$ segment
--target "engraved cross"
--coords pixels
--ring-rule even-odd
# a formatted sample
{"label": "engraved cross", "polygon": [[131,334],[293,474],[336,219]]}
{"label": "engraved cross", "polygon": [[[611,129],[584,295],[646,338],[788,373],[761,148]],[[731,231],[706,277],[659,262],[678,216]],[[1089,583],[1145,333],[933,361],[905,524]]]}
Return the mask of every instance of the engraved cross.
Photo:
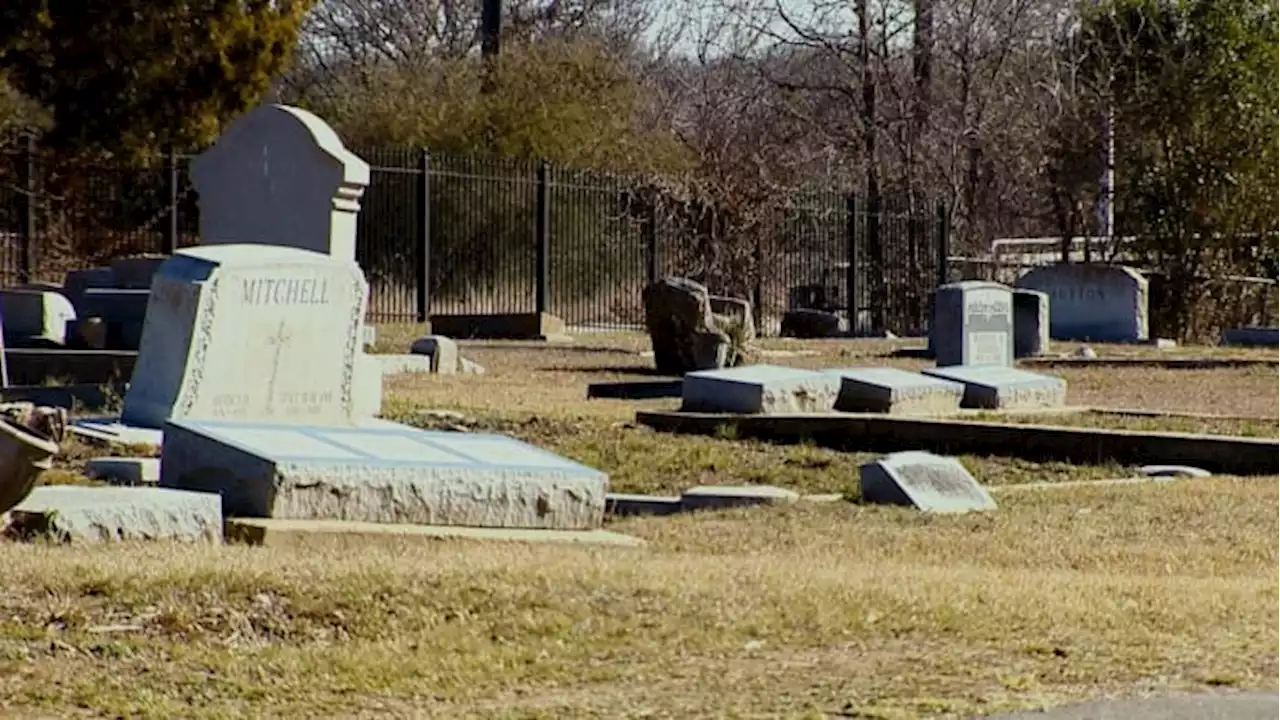
{"label": "engraved cross", "polygon": [[287,329],[286,323],[281,321],[275,333],[267,338],[267,345],[274,347],[272,366],[268,381],[266,404],[266,415],[274,415],[275,388],[280,368],[280,363],[284,349],[293,336]]}

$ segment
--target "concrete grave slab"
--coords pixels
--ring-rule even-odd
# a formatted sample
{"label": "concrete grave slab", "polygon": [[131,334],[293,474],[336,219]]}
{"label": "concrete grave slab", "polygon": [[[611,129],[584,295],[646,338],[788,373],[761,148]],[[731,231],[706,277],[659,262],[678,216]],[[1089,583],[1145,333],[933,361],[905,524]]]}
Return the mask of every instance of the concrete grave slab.
{"label": "concrete grave slab", "polygon": [[686,511],[703,510],[716,510],[767,504],[796,502],[800,497],[799,493],[787,489],[765,485],[717,485],[713,486],[700,486],[688,489],[681,495],[681,509]]}
{"label": "concrete grave slab", "polygon": [[1051,312],[1049,295],[1040,291],[1023,288],[1014,288],[1013,294],[1014,338],[1014,358],[1021,358],[1038,356],[1048,352],[1050,341],[1050,324]]}
{"label": "concrete grave slab", "polygon": [[974,511],[994,510],[997,506],[990,495],[955,458],[939,456],[928,452],[908,451],[888,455],[876,461],[864,464],[860,469],[860,487],[863,500],[870,503],[904,505],[910,505],[927,512],[944,513],[960,513]]}
{"label": "concrete grave slab", "polygon": [[355,261],[356,220],[360,201],[371,177],[368,164],[345,147],[335,131],[316,115],[298,108],[272,103],[245,113],[231,123],[212,146],[191,163],[191,176],[200,200],[200,233],[202,245],[241,244],[280,246],[313,251],[347,262]]}
{"label": "concrete grave slab", "polygon": [[[141,347],[124,403],[122,424],[160,429],[168,417],[251,418],[280,422],[352,424],[357,418],[357,356],[361,356],[360,335],[368,288],[356,263],[294,248],[262,245],[223,245],[179,250],[155,274]],[[379,367],[368,372],[381,376]]]}
{"label": "concrete grave slab", "polygon": [[608,480],[605,474],[520,441],[497,435],[425,431],[392,423],[346,428],[185,419],[167,423],[161,463],[161,486],[220,493],[228,516],[516,528],[594,529],[602,522]]}
{"label": "concrete grave slab", "polygon": [[828,412],[832,410],[841,385],[840,377],[831,374],[771,365],[752,365],[734,368],[692,372],[685,375],[682,385],[682,412],[725,412],[753,414]]}
{"label": "concrete grave slab", "polygon": [[3,318],[3,338],[5,347],[20,347],[24,345],[65,345],[67,324],[74,321],[77,316],[71,301],[59,292],[28,289],[0,289],[0,314]]}
{"label": "concrete grave slab", "polygon": [[1041,291],[1049,295],[1051,300],[1050,333],[1054,340],[1116,342],[1144,341],[1148,339],[1148,306],[1149,282],[1139,271],[1125,266],[1075,263],[1069,263],[1034,268],[1023,275],[1017,282],[1018,287]]}
{"label": "concrete grave slab", "polygon": [[989,366],[953,366],[949,367],[928,368],[922,371],[926,375],[959,383],[964,386],[964,395],[960,405],[964,408],[1007,410],[1018,410],[1063,407],[1066,399],[1066,381],[1059,378],[1018,369]]}
{"label": "concrete grave slab", "polygon": [[74,486],[46,486],[36,488],[23,502],[10,511],[6,534],[24,538],[46,538],[61,542],[84,543],[161,539],[220,542],[223,535],[223,521],[220,498],[214,494],[155,488],[90,487]]}
{"label": "concrete grave slab", "polygon": [[937,366],[968,365],[1012,366],[1013,362],[1013,302],[1011,289],[996,282],[966,281],[942,286],[934,293],[929,336],[930,347],[935,354]]}
{"label": "concrete grave slab", "polygon": [[158,484],[160,475],[160,458],[101,457],[92,459],[87,463],[86,473],[90,478],[104,480],[114,485],[135,486],[153,486]]}
{"label": "concrete grave slab", "polygon": [[349,542],[355,544],[377,541],[433,540],[438,541],[452,540],[576,544],[623,547],[643,547],[646,543],[643,539],[603,530],[560,530],[485,528],[376,523],[324,520],[289,520],[254,518],[232,518],[226,522],[227,541],[272,547],[302,547],[329,542]]}
{"label": "concrete grave slab", "polygon": [[835,410],[847,412],[877,412],[908,415],[955,413],[959,410],[964,388],[962,384],[895,368],[867,367],[826,371],[841,377],[841,389],[835,405]]}

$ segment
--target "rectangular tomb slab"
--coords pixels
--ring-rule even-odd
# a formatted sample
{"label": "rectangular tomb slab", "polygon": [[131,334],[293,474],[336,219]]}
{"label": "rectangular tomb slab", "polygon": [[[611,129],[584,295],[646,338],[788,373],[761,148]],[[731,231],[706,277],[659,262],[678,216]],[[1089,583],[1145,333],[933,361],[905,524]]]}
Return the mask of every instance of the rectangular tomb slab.
{"label": "rectangular tomb slab", "polygon": [[240,421],[204,421],[185,419],[167,423],[161,463],[161,486],[220,493],[227,517],[263,517],[304,520],[331,520],[483,527],[578,530],[598,528],[603,520],[608,480],[605,474],[525,443],[498,435],[425,431],[388,422],[357,427],[300,426]]}
{"label": "rectangular tomb slab", "polygon": [[910,505],[926,512],[949,513],[992,510],[997,507],[990,495],[956,459],[918,451],[907,451],[888,455],[876,461],[865,464],[860,468],[860,487],[863,500],[872,503]]}
{"label": "rectangular tomb slab", "polygon": [[927,375],[964,384],[964,394],[961,403],[962,408],[1011,410],[1062,407],[1066,399],[1066,382],[1059,378],[1018,369],[992,366],[952,366],[925,369],[921,372]]}
{"label": "rectangular tomb slab", "polygon": [[771,365],[752,365],[737,368],[694,372],[685,375],[682,387],[682,412],[722,412],[748,414],[773,414],[829,412],[833,409],[841,384],[840,377],[831,374]]}
{"label": "rectangular tomb slab", "polygon": [[834,409],[845,412],[873,412],[909,415],[942,414],[958,412],[965,386],[955,382],[894,368],[866,367],[834,370],[827,371],[841,377],[841,389]]}
{"label": "rectangular tomb slab", "polygon": [[11,510],[6,533],[16,537],[49,539],[58,542],[85,543],[166,539],[173,540],[220,542],[223,536],[223,519],[220,499],[213,494],[156,488],[59,486],[37,487],[23,502]]}

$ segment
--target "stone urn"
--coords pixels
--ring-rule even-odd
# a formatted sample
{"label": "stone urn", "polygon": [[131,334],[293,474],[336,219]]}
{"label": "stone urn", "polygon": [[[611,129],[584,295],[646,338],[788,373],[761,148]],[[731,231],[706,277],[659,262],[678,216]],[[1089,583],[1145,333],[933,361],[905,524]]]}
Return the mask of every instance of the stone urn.
{"label": "stone urn", "polygon": [[30,403],[15,403],[0,406],[0,513],[6,512],[22,502],[33,489],[41,473],[51,468],[53,459],[60,449],[60,443],[66,428],[66,410],[59,408],[38,408]]}

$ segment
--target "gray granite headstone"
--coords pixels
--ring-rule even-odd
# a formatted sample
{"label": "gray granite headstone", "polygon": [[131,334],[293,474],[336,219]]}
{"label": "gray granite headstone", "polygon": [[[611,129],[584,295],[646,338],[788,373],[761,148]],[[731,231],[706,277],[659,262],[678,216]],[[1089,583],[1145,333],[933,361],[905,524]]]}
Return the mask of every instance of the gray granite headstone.
{"label": "gray granite headstone", "polygon": [[1044,292],[1051,297],[1050,334],[1054,340],[1117,342],[1144,341],[1148,339],[1148,280],[1137,270],[1123,266],[1070,263],[1034,268],[1018,279],[1017,286]]}
{"label": "gray granite headstone", "polygon": [[602,524],[608,480],[603,473],[520,441],[498,435],[426,431],[386,422],[354,427],[317,426],[185,419],[171,421],[165,426],[160,486],[219,493],[226,516],[397,523],[572,530],[595,529]]}
{"label": "gray granite headstone", "polygon": [[840,377],[832,374],[772,365],[753,365],[728,369],[699,371],[685,374],[682,387],[682,412],[770,414],[831,412],[841,385]]}
{"label": "gray granite headstone", "polygon": [[944,414],[958,412],[964,389],[962,384],[895,368],[867,367],[826,371],[841,377],[841,388],[834,409],[845,412],[876,412],[894,414]]}
{"label": "gray granite headstone", "polygon": [[964,365],[1010,366],[1013,362],[1013,302],[1011,289],[999,283],[976,281],[966,281],[942,286],[935,292],[930,331],[930,346],[935,355],[938,366]]}
{"label": "gray granite headstone", "polygon": [[1016,287],[1013,291],[1014,336],[1014,354],[1016,358],[1032,357],[1044,354],[1048,351],[1050,339],[1050,300],[1048,294],[1038,291]]}
{"label": "gray granite headstone", "polygon": [[21,504],[11,510],[7,533],[20,537],[45,538],[60,542],[101,542],[161,539],[220,542],[223,535],[223,517],[219,497],[207,493],[142,487],[45,486],[36,488]]}
{"label": "gray granite headstone", "polygon": [[979,409],[1028,409],[1061,407],[1065,404],[1066,392],[1066,382],[1060,378],[1017,369],[992,366],[955,366],[924,369],[923,374],[963,384],[964,394],[961,404],[962,408]]}
{"label": "gray granite headstone", "polygon": [[993,510],[997,507],[990,495],[956,459],[918,451],[910,451],[890,454],[876,461],[864,464],[860,469],[860,486],[862,498],[865,502],[881,504],[910,505],[927,512],[944,513],[961,513],[971,511]]}

